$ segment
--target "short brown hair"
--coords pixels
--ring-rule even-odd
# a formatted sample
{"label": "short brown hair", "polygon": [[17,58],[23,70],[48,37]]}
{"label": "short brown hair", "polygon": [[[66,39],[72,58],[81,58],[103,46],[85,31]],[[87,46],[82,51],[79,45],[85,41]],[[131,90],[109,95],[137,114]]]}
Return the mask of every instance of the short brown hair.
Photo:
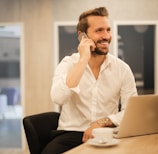
{"label": "short brown hair", "polygon": [[104,7],[97,7],[99,8],[92,9],[84,12],[79,16],[79,20],[77,26],[77,31],[86,32],[87,32],[87,30],[89,26],[88,22],[87,17],[92,16],[107,16],[108,18],[108,10]]}

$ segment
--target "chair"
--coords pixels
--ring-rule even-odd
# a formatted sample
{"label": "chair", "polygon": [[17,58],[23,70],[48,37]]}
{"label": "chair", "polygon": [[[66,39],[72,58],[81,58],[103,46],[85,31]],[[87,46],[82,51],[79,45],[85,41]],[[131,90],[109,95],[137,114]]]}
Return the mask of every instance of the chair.
{"label": "chair", "polygon": [[9,105],[13,106],[18,103],[19,99],[18,101],[19,97],[19,92],[17,88],[13,87],[8,87],[10,88],[2,88],[1,93],[1,94],[5,94],[7,97],[7,105]]}
{"label": "chair", "polygon": [[30,154],[40,154],[44,148],[51,140],[51,130],[56,130],[58,125],[58,121],[60,113],[54,112],[48,112],[44,113],[41,113],[34,115],[27,116],[23,118],[23,124],[26,137],[30,152]]}

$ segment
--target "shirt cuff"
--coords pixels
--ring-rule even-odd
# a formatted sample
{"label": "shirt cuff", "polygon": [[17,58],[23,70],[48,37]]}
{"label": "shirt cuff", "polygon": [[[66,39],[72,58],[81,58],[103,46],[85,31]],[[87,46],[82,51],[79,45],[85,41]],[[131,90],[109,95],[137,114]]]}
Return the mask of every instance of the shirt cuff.
{"label": "shirt cuff", "polygon": [[63,81],[66,88],[66,89],[70,89],[72,91],[76,93],[79,93],[80,91],[80,90],[79,86],[77,86],[73,88],[69,88],[66,84],[66,75],[63,76]]}
{"label": "shirt cuff", "polygon": [[107,116],[112,122],[115,126],[119,126],[120,125],[120,121],[117,119],[116,115],[110,115],[108,116]]}

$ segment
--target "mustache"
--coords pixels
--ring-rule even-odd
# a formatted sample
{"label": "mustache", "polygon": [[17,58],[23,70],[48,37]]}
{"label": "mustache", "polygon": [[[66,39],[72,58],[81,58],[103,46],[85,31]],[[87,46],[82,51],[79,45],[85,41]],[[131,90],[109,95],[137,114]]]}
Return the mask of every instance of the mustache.
{"label": "mustache", "polygon": [[99,40],[94,43],[110,43],[112,41],[109,39],[101,39],[103,40]]}

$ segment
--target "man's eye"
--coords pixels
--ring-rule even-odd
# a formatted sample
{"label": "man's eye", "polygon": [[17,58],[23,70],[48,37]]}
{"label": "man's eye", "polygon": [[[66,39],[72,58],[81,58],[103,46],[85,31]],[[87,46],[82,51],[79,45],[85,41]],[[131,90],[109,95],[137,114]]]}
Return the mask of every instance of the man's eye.
{"label": "man's eye", "polygon": [[112,30],[110,28],[106,30],[109,32]]}
{"label": "man's eye", "polygon": [[102,32],[104,30],[101,29],[99,29],[95,32]]}

